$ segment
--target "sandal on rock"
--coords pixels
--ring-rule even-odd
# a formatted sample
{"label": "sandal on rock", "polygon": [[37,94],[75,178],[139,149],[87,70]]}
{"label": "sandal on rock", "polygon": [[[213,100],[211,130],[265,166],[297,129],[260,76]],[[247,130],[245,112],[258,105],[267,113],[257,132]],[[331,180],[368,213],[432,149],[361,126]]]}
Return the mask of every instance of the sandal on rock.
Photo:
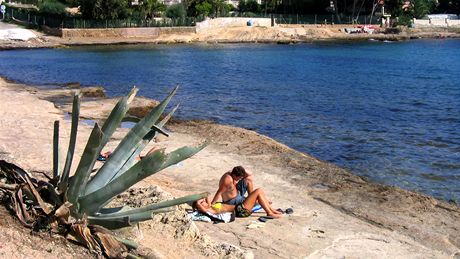
{"label": "sandal on rock", "polygon": [[99,161],[106,161],[106,157],[104,155],[100,154],[99,155],[97,159]]}
{"label": "sandal on rock", "polygon": [[259,217],[258,220],[261,222],[266,222],[271,219],[274,219],[274,217],[270,216],[261,216],[263,217]]}
{"label": "sandal on rock", "polygon": [[286,215],[287,214],[291,214],[294,213],[294,210],[291,208],[289,208],[285,210]]}

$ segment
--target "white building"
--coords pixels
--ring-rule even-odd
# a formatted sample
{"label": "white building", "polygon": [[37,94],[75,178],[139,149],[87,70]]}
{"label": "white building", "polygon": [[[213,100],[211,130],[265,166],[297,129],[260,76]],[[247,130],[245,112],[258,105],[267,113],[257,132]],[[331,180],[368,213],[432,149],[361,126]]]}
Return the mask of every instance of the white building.
{"label": "white building", "polygon": [[[166,5],[166,6],[170,6],[176,4],[178,4],[182,2],[181,0],[162,0],[162,3]],[[136,5],[140,5],[138,4],[142,3],[142,0],[132,0],[131,3],[132,6]],[[3,0],[0,0],[1,1]]]}
{"label": "white building", "polygon": [[428,17],[428,19],[442,19],[457,20],[458,18],[458,16],[454,14],[431,14],[427,15]]}
{"label": "white building", "polygon": [[[239,0],[226,0],[226,3],[229,4],[233,5],[236,9],[237,8],[239,3]],[[256,0],[256,2],[260,5],[262,4],[262,0]]]}
{"label": "white building", "polygon": [[170,6],[176,4],[178,4],[182,2],[181,0],[163,0],[163,2],[166,6]]}

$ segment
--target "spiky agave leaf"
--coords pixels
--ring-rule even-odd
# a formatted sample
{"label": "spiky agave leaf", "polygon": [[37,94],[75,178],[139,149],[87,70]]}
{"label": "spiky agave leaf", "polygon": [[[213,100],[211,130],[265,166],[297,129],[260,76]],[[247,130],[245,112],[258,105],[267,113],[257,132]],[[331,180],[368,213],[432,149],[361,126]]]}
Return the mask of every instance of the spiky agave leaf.
{"label": "spiky agave leaf", "polygon": [[100,146],[103,140],[103,133],[96,122],[91,133],[75,174],[71,181],[67,195],[68,200],[75,205],[74,211],[78,211],[78,205],[77,200],[81,193],[84,192],[87,180],[91,174],[91,170],[94,165],[94,161],[96,160],[100,150]]}
{"label": "spiky agave leaf", "polygon": [[138,88],[134,87],[133,87],[127,96],[122,98],[116,105],[108,117],[102,128],[102,132],[104,132],[105,136],[104,142],[108,141],[108,140],[112,135],[114,132],[118,127],[129,109],[129,105],[134,99],[138,91]]}
{"label": "spiky agave leaf", "polygon": [[190,195],[175,199],[148,205],[140,208],[128,209],[125,207],[113,208],[101,210],[106,212],[109,211],[116,211],[111,213],[101,213],[94,216],[89,216],[88,221],[92,224],[101,225],[110,229],[113,229],[131,226],[136,223],[147,220],[151,219],[154,214],[162,213],[172,211],[174,206],[194,201],[208,196],[208,193],[202,193],[200,194],[196,194]]}
{"label": "spiky agave leaf", "polygon": [[[125,172],[137,162],[137,158],[151,140],[158,136],[158,132],[156,129],[152,129],[152,130],[148,132],[138,144],[133,153],[127,161],[119,171],[111,180],[115,178],[120,174],[122,174]],[[163,127],[169,120],[175,112],[178,109],[179,105],[176,105],[172,111],[156,125],[159,129],[162,129]]]}
{"label": "spiky agave leaf", "polygon": [[160,133],[168,137],[169,137],[169,133],[166,132],[165,129],[161,128],[156,125],[153,125],[152,130],[147,133],[142,140],[138,143],[133,152],[130,156],[125,163],[116,174],[112,176],[112,178],[108,181],[111,181],[119,176],[125,172],[136,163],[140,154],[140,153],[145,147],[154,137]]}
{"label": "spiky agave leaf", "polygon": [[184,147],[176,150],[166,155],[162,150],[155,152],[144,158],[133,166],[125,173],[116,178],[98,190],[84,196],[79,200],[80,208],[83,208],[88,215],[92,215],[96,212],[115,196],[123,192],[136,183],[153,174],[170,166],[188,158],[195,154],[204,148],[209,143],[205,142],[197,147]]}
{"label": "spiky agave leaf", "polygon": [[53,179],[58,179],[60,172],[60,165],[59,158],[60,160],[59,153],[59,122],[57,119],[54,123],[53,143]]}
{"label": "spiky agave leaf", "polygon": [[137,243],[131,240],[122,238],[115,236],[116,239],[130,249],[136,249],[140,246]]}
{"label": "spiky agave leaf", "polygon": [[[132,101],[137,93],[138,89],[134,87],[127,96],[121,98],[111,112],[101,129],[96,124],[88,140],[86,147],[74,176],[74,179],[71,183],[69,188],[68,197],[69,201],[75,204],[79,196],[81,196],[84,192],[92,170],[99,154],[119,125],[129,109],[129,105]],[[78,209],[77,205],[76,209]]]}
{"label": "spiky agave leaf", "polygon": [[140,213],[149,211],[153,211],[174,206],[190,202],[192,202],[206,197],[210,194],[206,192],[203,193],[190,195],[179,198],[174,199],[160,202],[148,205],[140,208],[136,208],[127,210],[121,210],[113,213],[107,214],[102,214],[97,217],[103,218],[105,217],[124,216],[128,216],[136,213]]}
{"label": "spiky agave leaf", "polygon": [[88,184],[85,193],[89,194],[96,191],[106,185],[122,167],[134,152],[137,145],[142,139],[147,134],[163,112],[172,97],[177,91],[178,87],[176,87],[168,96],[145,117],[138,123],[134,126],[120,143],[113,153],[110,158],[102,167]]}
{"label": "spiky agave leaf", "polygon": [[173,210],[173,208],[162,208],[160,209],[147,211],[135,213],[132,213],[128,215],[122,216],[88,216],[88,220],[91,224],[103,226],[110,229],[117,229],[132,226],[137,223],[140,222],[152,219],[153,215],[155,214],[169,212]]}
{"label": "spiky agave leaf", "polygon": [[79,93],[74,94],[72,110],[71,132],[70,136],[69,145],[67,153],[65,165],[58,184],[59,189],[63,194],[67,190],[71,164],[72,164],[76,141],[79,120],[80,106],[80,100],[81,94]]}

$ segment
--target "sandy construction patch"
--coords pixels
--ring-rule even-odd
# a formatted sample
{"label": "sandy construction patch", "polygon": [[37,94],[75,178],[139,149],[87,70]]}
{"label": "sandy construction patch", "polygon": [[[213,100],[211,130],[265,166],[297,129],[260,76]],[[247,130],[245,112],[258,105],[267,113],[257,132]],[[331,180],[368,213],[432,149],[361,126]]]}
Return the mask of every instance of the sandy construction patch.
{"label": "sandy construction patch", "polygon": [[6,29],[0,30],[0,40],[14,40],[27,41],[34,38],[37,38],[37,35],[36,35],[30,30],[18,28],[14,28],[10,29]]}

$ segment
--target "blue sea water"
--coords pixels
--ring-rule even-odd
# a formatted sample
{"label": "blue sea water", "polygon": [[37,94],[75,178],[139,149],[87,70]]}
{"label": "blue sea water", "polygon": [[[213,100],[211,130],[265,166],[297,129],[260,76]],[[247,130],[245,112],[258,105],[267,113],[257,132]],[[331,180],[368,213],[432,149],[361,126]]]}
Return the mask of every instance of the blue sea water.
{"label": "blue sea water", "polygon": [[405,42],[318,43],[291,45],[262,44],[117,46],[83,47],[57,49],[0,51],[0,75],[20,82],[41,85],[78,81],[85,85],[103,85],[110,96],[125,95],[134,84],[140,89],[140,95],[160,99],[176,84],[182,85],[174,101],[182,104],[177,116],[186,119],[205,119],[255,130],[299,150],[336,164],[374,181],[423,192],[442,199],[460,202],[460,40],[418,40]]}

